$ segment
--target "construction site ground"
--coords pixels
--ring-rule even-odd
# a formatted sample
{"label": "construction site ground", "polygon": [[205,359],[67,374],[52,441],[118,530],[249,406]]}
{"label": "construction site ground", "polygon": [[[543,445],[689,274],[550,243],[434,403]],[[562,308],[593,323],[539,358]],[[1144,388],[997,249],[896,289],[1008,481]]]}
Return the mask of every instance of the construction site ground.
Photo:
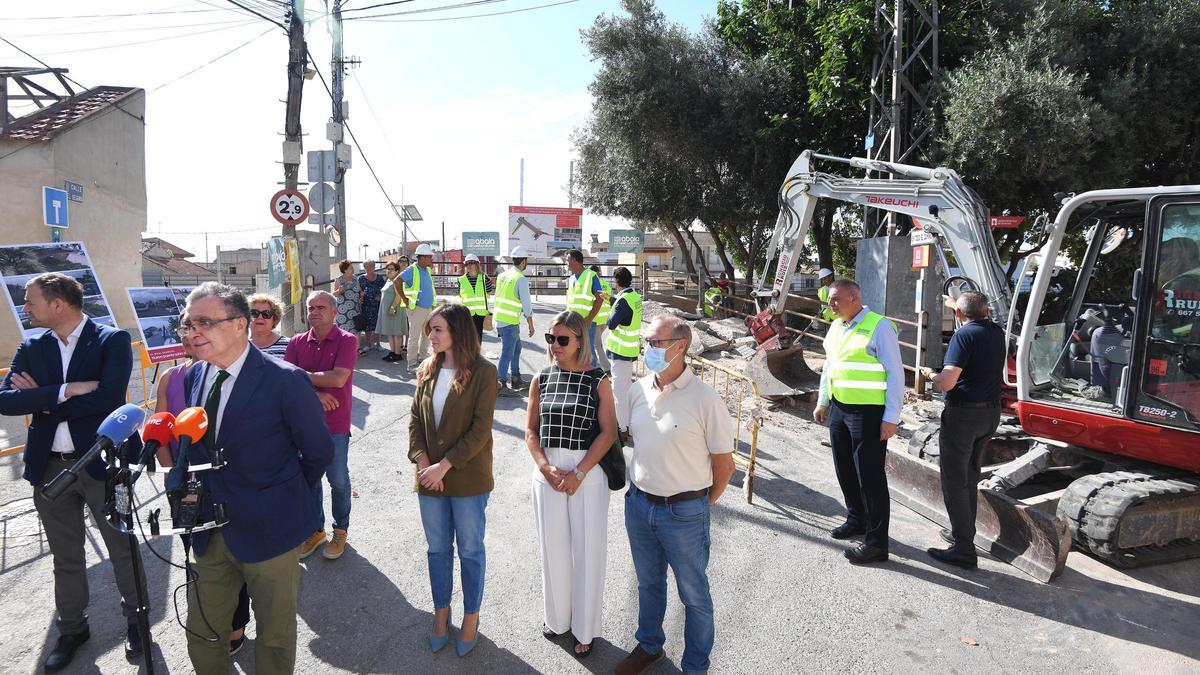
{"label": "construction site ground", "polygon": [[[745,503],[741,471],[713,511],[710,575],[717,627],[712,673],[887,672],[1041,673],[1046,672],[1194,673],[1200,670],[1200,562],[1191,561],[1130,571],[1119,571],[1076,551],[1070,555],[1066,572],[1052,584],[1040,584],[1012,567],[983,556],[976,572],[933,563],[924,549],[941,545],[937,525],[892,502],[890,562],[859,569],[841,557],[846,544],[828,537],[844,514],[824,429],[811,421],[811,402],[763,411],[754,504]],[[297,673],[608,673],[632,646],[637,614],[636,584],[623,523],[623,493],[613,493],[609,512],[607,580],[602,631],[591,657],[580,662],[570,655],[570,641],[552,644],[541,637],[541,585],[530,493],[531,464],[523,442],[525,399],[511,395],[500,398],[494,423],[496,487],[488,507],[488,567],[479,648],[462,660],[449,649],[433,656],[425,643],[432,616],[423,535],[412,485],[413,468],[405,458],[412,379],[376,352],[361,359],[356,374],[350,466],[355,491],[348,553],[337,562],[314,556],[302,562]],[[0,459],[0,608],[0,672],[35,673],[55,640],[51,559],[31,504],[32,487],[20,479],[20,457]],[[124,632],[113,579],[96,532],[88,531],[91,636],[68,673],[133,673],[120,648]],[[148,571],[157,672],[190,672],[184,631],[176,624],[172,596],[184,573],[154,557],[144,542],[140,549]],[[672,587],[666,620],[667,654],[648,673],[679,673],[684,614]],[[526,342],[523,362],[528,375],[547,362],[541,334],[561,304],[537,303],[538,339]],[[140,481],[139,494],[148,509],[162,506],[161,478]],[[150,544],[175,564],[183,560],[180,542],[155,538]],[[253,622],[247,647],[234,661],[235,672],[253,673]],[[20,442],[20,420],[6,419],[7,440]],[[455,581],[454,622],[461,618],[461,594]],[[499,343],[489,334],[483,350],[494,357]]]}

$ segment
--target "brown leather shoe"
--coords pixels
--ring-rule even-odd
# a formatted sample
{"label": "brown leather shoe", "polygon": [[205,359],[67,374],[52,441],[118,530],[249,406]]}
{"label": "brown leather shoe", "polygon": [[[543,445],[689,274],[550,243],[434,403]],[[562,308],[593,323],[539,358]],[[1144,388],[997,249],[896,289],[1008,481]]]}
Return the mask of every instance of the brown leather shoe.
{"label": "brown leather shoe", "polygon": [[638,675],[654,662],[664,656],[663,649],[654,654],[650,654],[644,651],[639,645],[624,659],[614,668],[614,675]]}

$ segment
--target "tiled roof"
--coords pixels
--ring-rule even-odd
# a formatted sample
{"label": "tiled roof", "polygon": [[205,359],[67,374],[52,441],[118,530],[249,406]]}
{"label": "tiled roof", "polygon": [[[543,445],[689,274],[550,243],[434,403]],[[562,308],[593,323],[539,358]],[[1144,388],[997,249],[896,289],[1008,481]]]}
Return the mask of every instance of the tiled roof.
{"label": "tiled roof", "polygon": [[144,237],[142,240],[144,244],[160,248],[166,253],[172,257],[177,258],[190,258],[195,256],[192,253],[160,238],[156,237]]}
{"label": "tiled roof", "polygon": [[184,259],[176,258],[169,259],[152,257],[143,255],[143,260],[151,263],[170,273],[185,275],[212,275],[212,271],[202,266]]}
{"label": "tiled roof", "polygon": [[46,141],[101,110],[108,107],[136,90],[128,87],[101,86],[63,100],[16,119],[7,126],[0,138],[17,140]]}

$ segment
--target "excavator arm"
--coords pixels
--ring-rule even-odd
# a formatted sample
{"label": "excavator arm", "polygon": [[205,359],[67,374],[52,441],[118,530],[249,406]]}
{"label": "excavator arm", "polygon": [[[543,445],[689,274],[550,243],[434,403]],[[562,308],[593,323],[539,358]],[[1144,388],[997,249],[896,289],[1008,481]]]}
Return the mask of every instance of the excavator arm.
{"label": "excavator arm", "polygon": [[[974,191],[965,185],[956,172],[947,168],[930,168],[858,158],[840,158],[806,150],[795,160],[779,192],[780,212],[755,294],[760,309],[778,317],[786,309],[788,290],[810,227],[817,199],[830,199],[907,215],[936,242],[935,249],[946,276],[962,277],[989,297],[993,318],[1002,326],[1006,323],[1012,300],[1012,294],[989,228],[987,209]],[[854,168],[892,174],[895,179],[849,178],[816,171],[813,167],[814,160],[842,163]],[[947,248],[952,252],[956,265],[952,267],[945,254]],[[773,276],[768,276],[774,262],[775,267]]]}

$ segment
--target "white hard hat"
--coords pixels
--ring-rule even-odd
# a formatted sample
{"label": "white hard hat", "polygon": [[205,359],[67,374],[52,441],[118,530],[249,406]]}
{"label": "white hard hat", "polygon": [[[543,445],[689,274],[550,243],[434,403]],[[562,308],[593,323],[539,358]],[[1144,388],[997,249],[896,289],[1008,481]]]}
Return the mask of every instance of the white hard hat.
{"label": "white hard hat", "polygon": [[434,255],[433,249],[430,245],[426,243],[422,243],[416,248],[415,253],[416,256],[430,256]]}
{"label": "white hard hat", "polygon": [[827,268],[820,268],[818,274],[818,278],[823,278],[834,275],[833,271]]}
{"label": "white hard hat", "polygon": [[509,258],[512,259],[521,258],[525,258],[529,256],[523,246],[515,246],[510,251]]}
{"label": "white hard hat", "polygon": [[464,259],[464,263],[479,263],[479,258],[474,254],[468,254]]}

